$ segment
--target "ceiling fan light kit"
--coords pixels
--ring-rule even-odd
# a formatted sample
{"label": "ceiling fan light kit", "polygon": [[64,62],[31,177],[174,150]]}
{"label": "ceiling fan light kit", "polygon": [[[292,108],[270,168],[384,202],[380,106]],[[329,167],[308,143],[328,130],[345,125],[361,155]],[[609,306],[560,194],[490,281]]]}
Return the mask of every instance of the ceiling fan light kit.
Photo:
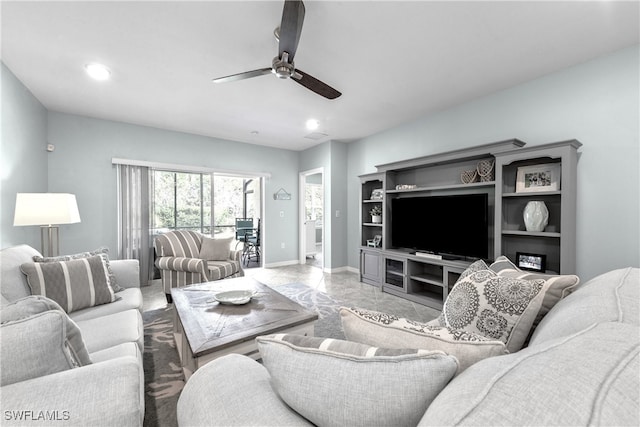
{"label": "ceiling fan light kit", "polygon": [[328,99],[334,99],[341,96],[340,92],[323,82],[300,70],[295,68],[294,60],[301,34],[305,11],[304,3],[299,0],[285,0],[282,17],[281,25],[274,30],[274,35],[279,43],[278,55],[273,59],[271,68],[264,68],[213,79],[214,83],[223,83],[256,77],[272,73],[281,79],[290,79],[308,89]]}

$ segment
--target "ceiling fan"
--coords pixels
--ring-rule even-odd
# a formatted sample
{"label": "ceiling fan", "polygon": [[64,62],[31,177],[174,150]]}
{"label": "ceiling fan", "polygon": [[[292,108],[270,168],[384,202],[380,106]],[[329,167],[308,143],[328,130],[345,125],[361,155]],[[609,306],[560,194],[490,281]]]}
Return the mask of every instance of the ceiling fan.
{"label": "ceiling fan", "polygon": [[213,79],[215,83],[231,82],[260,76],[272,73],[282,79],[289,79],[326,98],[333,99],[341,96],[341,92],[295,67],[293,61],[300,38],[305,12],[305,8],[303,2],[299,0],[285,0],[280,28],[276,28],[274,33],[279,42],[279,54],[273,59],[271,68],[264,68]]}

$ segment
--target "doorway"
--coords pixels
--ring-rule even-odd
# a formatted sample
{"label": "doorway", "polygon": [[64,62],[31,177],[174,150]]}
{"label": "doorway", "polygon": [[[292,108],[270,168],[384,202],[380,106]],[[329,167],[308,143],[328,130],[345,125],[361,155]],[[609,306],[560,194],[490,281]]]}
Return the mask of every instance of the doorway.
{"label": "doorway", "polygon": [[324,190],[324,168],[319,168],[300,173],[300,192],[302,196],[300,199],[300,222],[299,226],[300,234],[300,247],[299,251],[300,257],[300,263],[312,266],[317,268],[324,269],[324,244],[325,240],[324,231],[325,227],[324,220],[325,203]]}

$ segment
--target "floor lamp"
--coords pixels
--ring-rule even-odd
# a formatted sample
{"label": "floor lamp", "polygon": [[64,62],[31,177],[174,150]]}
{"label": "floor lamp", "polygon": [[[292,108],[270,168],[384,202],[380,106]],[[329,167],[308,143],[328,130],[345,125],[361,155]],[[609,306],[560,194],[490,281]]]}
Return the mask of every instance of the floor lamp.
{"label": "floor lamp", "polygon": [[14,219],[14,226],[26,226],[41,225],[41,251],[44,256],[57,256],[59,253],[59,229],[58,225],[63,224],[80,223],[80,218],[75,195],[64,193],[18,193],[16,197],[16,203]]}

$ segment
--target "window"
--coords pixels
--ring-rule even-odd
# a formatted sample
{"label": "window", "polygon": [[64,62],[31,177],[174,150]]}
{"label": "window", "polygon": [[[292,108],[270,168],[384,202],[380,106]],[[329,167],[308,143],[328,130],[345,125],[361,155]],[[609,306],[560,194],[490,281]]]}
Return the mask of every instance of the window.
{"label": "window", "polygon": [[195,231],[208,235],[230,234],[234,233],[235,217],[259,217],[259,185],[257,190],[258,204],[253,197],[247,197],[247,193],[254,193],[255,186],[250,183],[259,183],[260,179],[249,179],[241,177],[207,173],[195,173],[174,171],[152,170],[153,189],[152,194],[152,234],[157,234],[172,230],[188,230]]}
{"label": "window", "polygon": [[316,224],[321,224],[323,220],[323,197],[322,190],[323,188],[321,184],[314,184],[306,183],[305,200],[305,220],[316,220]]}
{"label": "window", "polygon": [[234,232],[235,222],[235,217],[243,217],[244,204],[243,191],[243,179],[235,177],[223,176],[216,175],[214,179],[214,198],[215,202],[214,217],[215,230],[216,234]]}
{"label": "window", "polygon": [[153,171],[153,217],[152,228],[154,233],[170,230],[189,230],[196,231],[206,234],[210,234],[211,226],[211,174],[188,173],[169,171]]}

